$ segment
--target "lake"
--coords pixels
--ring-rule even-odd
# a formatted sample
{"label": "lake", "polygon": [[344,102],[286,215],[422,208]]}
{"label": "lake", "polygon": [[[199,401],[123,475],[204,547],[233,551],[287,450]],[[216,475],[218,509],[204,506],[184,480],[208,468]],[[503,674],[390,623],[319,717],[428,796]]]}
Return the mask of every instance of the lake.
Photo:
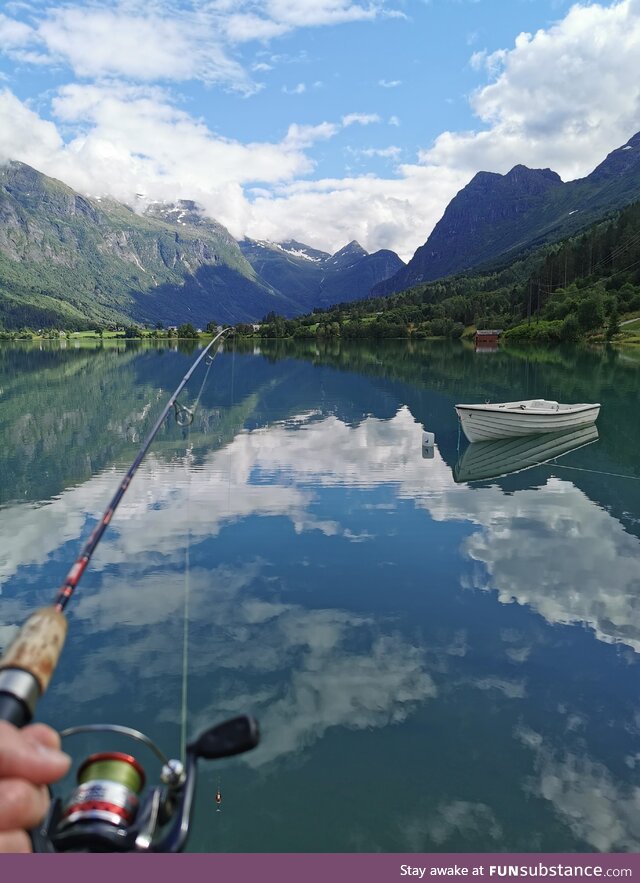
{"label": "lake", "polygon": [[[264,732],[260,748],[238,759],[201,765],[191,851],[300,852],[640,851],[640,569],[640,360],[615,351],[521,350],[477,353],[459,343],[318,344],[310,342],[253,344],[219,354],[208,373],[199,369],[180,401],[191,407],[202,390],[193,425],[184,429],[168,418],[70,603],[68,645],[37,717],[57,727],[108,721],[141,729],[174,756],[184,736],[242,711],[256,715]],[[193,348],[114,342],[94,346],[70,342],[0,344],[0,646],[33,609],[50,601],[163,405],[193,360]],[[500,477],[463,481],[468,442],[460,435],[453,406],[459,401],[501,401],[536,397],[602,404],[597,440],[540,465]],[[128,744],[82,736],[66,745],[76,758]],[[434,449],[422,449],[423,428],[435,434]],[[138,754],[152,778],[158,768],[143,750]],[[222,812],[216,812],[215,788],[222,791]]]}

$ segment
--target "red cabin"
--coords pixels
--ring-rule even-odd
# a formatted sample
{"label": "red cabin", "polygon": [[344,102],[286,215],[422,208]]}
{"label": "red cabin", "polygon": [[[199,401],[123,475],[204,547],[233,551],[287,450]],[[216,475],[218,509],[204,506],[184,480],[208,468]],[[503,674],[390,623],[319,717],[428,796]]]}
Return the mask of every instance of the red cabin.
{"label": "red cabin", "polygon": [[490,329],[492,330],[477,330],[474,338],[476,350],[496,350],[497,348],[499,338],[503,330]]}

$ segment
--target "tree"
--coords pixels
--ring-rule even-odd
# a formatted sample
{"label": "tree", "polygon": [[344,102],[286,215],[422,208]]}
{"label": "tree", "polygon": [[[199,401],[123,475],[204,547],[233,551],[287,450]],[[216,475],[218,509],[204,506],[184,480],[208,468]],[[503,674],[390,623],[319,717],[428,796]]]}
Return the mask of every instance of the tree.
{"label": "tree", "polygon": [[580,335],[580,328],[578,320],[576,316],[570,313],[565,319],[561,327],[560,336],[563,341],[576,341]]}
{"label": "tree", "polygon": [[606,330],[606,338],[609,342],[620,330],[620,326],[617,306],[614,305],[611,310],[608,320]]}
{"label": "tree", "polygon": [[600,326],[604,323],[604,310],[602,298],[599,294],[591,294],[579,303],[578,307],[577,316],[580,327],[584,330],[590,330]]}
{"label": "tree", "polygon": [[198,338],[198,333],[194,326],[190,323],[183,323],[178,327],[177,332],[177,337],[184,339],[194,338]]}

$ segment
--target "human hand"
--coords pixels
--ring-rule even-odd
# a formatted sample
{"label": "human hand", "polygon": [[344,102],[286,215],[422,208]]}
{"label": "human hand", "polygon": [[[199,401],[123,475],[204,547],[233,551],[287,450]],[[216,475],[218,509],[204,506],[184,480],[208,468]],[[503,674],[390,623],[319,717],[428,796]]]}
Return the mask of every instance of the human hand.
{"label": "human hand", "polygon": [[42,724],[36,724],[20,729],[0,720],[0,853],[22,853],[32,851],[27,831],[40,823],[46,813],[49,803],[48,785],[63,777],[67,772],[71,763],[70,757],[60,751],[60,737],[56,731]]}

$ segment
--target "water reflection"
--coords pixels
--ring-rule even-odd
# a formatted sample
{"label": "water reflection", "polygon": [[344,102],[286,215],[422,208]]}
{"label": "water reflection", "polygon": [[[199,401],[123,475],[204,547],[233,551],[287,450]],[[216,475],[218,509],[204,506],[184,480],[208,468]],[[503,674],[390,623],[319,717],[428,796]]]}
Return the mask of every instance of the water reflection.
{"label": "water reflection", "polygon": [[[269,363],[252,353],[234,363],[237,397],[224,405],[216,390],[203,398],[203,419],[189,439],[169,428],[133,483],[73,604],[72,638],[43,711],[57,725],[109,719],[141,728],[170,748],[178,740],[185,591],[185,547],[189,545],[189,730],[194,731],[225,715],[247,710],[259,716],[264,733],[263,745],[230,768],[237,796],[236,825],[231,825],[234,789],[225,785],[224,837],[218,841],[207,826],[206,796],[193,848],[288,850],[632,849],[640,842],[634,789],[638,782],[635,666],[640,645],[637,575],[638,537],[628,528],[634,505],[619,506],[615,486],[582,484],[585,475],[548,463],[479,486],[455,481],[456,429],[451,403],[456,390],[377,380],[286,359]],[[88,436],[78,456],[108,440],[114,454],[106,467],[28,503],[12,494],[0,511],[0,644],[34,607],[46,601],[120,478],[129,453],[131,430],[141,431],[160,394],[149,378],[166,370],[162,355],[123,361],[123,402],[96,443]],[[565,437],[550,456],[566,455],[563,465],[586,463]],[[89,424],[98,426],[92,378],[84,407]],[[436,434],[432,458],[423,458],[423,425]],[[522,449],[502,457],[499,468],[521,462]],[[221,387],[233,362],[220,360]],[[605,419],[602,436],[612,439]],[[601,444],[588,449],[603,457]]]}
{"label": "water reflection", "polygon": [[[253,517],[287,517],[297,534],[314,531],[354,543],[373,541],[377,534],[356,529],[339,510],[330,517],[317,515],[314,488],[342,486],[369,489],[392,485],[396,496],[427,510],[435,522],[465,521],[473,526],[462,544],[465,561],[463,585],[497,592],[501,603],[517,602],[534,608],[550,623],[582,622],[591,626],[600,640],[625,643],[640,650],[640,600],[637,593],[638,540],[569,481],[548,475],[540,487],[506,494],[496,486],[485,488],[481,496],[475,489],[456,485],[451,471],[437,451],[432,461],[420,458],[422,429],[405,406],[391,420],[369,418],[352,428],[336,418],[305,414],[268,428],[240,434],[223,450],[212,452],[198,468],[188,462],[166,464],[151,456],[143,475],[126,496],[110,536],[93,563],[96,572],[135,560],[137,569],[148,566],[161,556],[163,568],[181,562],[187,535],[195,542],[218,535],[222,525]],[[0,585],[26,565],[44,565],[64,544],[84,533],[100,512],[106,498],[107,476],[103,475],[65,493],[45,507],[9,506],[0,511],[0,533],[14,538],[0,554]],[[160,622],[170,611],[141,604],[140,613]],[[109,485],[119,477],[111,472]]]}
{"label": "water reflection", "polygon": [[531,793],[552,803],[557,814],[589,848],[604,852],[613,852],[621,850],[637,852],[640,848],[640,789],[621,784],[604,765],[595,761],[584,752],[558,751],[548,745],[540,734],[524,727],[516,731],[516,735],[535,757],[535,772],[531,779]]}
{"label": "water reflection", "polygon": [[468,446],[455,466],[453,473],[456,482],[471,482],[491,479],[529,469],[546,463],[594,442],[598,439],[598,430],[594,425],[563,432],[515,438],[476,442]]}

